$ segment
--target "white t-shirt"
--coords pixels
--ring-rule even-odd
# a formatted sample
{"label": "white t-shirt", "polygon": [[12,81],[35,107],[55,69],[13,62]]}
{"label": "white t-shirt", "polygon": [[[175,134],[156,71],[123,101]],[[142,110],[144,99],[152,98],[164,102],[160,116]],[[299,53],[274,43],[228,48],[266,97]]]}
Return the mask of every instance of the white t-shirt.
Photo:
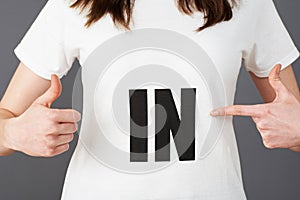
{"label": "white t-shirt", "polygon": [[85,14],[68,7],[69,3],[63,0],[49,0],[22,40],[16,48],[15,53],[20,60],[35,73],[48,80],[53,72],[61,77],[68,73],[76,57],[82,66],[83,110],[79,141],[71,160],[66,176],[62,197],[63,200],[86,199],[108,199],[137,200],[148,199],[181,200],[203,199],[208,200],[237,200],[246,199],[243,188],[238,151],[231,117],[210,117],[209,113],[213,108],[233,104],[237,78],[242,62],[248,70],[260,77],[266,77],[275,64],[280,63],[285,67],[297,59],[299,53],[283,24],[277,12],[272,0],[239,0],[239,6],[234,8],[234,15],[232,21],[220,23],[201,32],[193,31],[203,23],[202,12],[189,16],[180,13],[174,0],[136,0],[133,15],[134,24],[130,33],[115,27],[108,14],[89,28],[83,27],[86,21]]}

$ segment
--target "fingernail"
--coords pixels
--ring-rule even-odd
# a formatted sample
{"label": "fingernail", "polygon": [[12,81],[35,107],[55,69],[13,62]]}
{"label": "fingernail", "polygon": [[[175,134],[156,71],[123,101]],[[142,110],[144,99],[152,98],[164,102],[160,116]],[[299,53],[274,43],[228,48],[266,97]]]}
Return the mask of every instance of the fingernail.
{"label": "fingernail", "polygon": [[75,121],[80,121],[81,119],[81,113],[79,112],[75,112],[73,116]]}
{"label": "fingernail", "polygon": [[277,74],[280,73],[281,67],[280,65],[278,68],[277,66]]}
{"label": "fingernail", "polygon": [[210,112],[210,115],[214,116],[218,115],[218,111],[216,110],[214,110]]}

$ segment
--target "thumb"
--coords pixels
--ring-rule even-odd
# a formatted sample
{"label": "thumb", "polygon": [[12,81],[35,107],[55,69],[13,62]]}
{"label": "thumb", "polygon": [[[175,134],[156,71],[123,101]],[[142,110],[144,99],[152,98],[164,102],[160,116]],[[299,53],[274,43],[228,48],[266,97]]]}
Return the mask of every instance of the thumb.
{"label": "thumb", "polygon": [[276,96],[274,101],[278,101],[286,99],[284,97],[288,95],[288,90],[282,82],[280,76],[281,65],[279,64],[277,64],[271,71],[269,75],[269,82],[272,88],[274,89],[275,93]]}
{"label": "thumb", "polygon": [[46,92],[36,99],[35,103],[37,103],[45,106],[49,108],[50,108],[51,104],[60,96],[62,89],[61,83],[59,78],[57,75],[53,74],[51,76],[51,84],[49,88]]}

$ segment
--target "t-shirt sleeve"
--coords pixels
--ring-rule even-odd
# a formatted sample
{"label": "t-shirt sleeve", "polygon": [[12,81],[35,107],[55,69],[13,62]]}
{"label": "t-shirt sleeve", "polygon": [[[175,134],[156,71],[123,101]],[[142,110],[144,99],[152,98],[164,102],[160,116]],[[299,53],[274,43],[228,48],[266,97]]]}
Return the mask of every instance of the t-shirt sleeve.
{"label": "t-shirt sleeve", "polygon": [[75,57],[70,56],[66,51],[64,47],[64,24],[65,16],[63,16],[63,6],[66,6],[64,0],[48,0],[48,1],[43,8],[20,42],[14,50],[15,54],[22,63],[35,73],[40,76],[46,79],[51,79],[51,74],[57,74],[61,78],[69,71],[75,59]]}
{"label": "t-shirt sleeve", "polygon": [[299,56],[299,52],[292,40],[275,7],[273,0],[256,0],[257,4],[252,17],[256,20],[254,20],[255,25],[253,30],[249,30],[250,34],[251,41],[248,49],[245,50],[243,57],[243,62],[246,70],[252,72],[259,77],[267,77],[273,67],[277,64],[281,64],[283,69],[288,66],[296,60]]}

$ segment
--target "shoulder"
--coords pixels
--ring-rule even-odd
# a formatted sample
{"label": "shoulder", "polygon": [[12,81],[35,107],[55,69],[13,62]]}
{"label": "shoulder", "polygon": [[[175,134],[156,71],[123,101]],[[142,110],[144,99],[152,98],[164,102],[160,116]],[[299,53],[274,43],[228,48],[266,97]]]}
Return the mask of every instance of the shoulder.
{"label": "shoulder", "polygon": [[[252,9],[253,11],[253,8],[255,12],[256,9],[257,11],[264,8],[269,5],[273,5],[274,4],[273,0],[236,0],[237,7],[239,8],[241,7],[245,9]],[[254,14],[256,13],[252,13]]]}
{"label": "shoulder", "polygon": [[41,18],[45,18],[46,23],[54,24],[54,23],[60,26],[64,26],[70,24],[70,22],[75,21],[76,22],[80,21],[85,18],[86,13],[84,12],[80,12],[80,10],[79,9],[71,8],[71,5],[77,0],[48,0],[41,12]]}
{"label": "shoulder", "polygon": [[274,7],[274,3],[273,0],[235,0],[236,3],[235,4],[233,8],[233,10],[236,15],[236,17],[246,19],[246,21],[250,21],[249,20],[253,23],[254,23],[267,11],[273,7]]}
{"label": "shoulder", "polygon": [[52,12],[52,15],[59,15],[68,14],[72,13],[70,12],[76,10],[70,7],[76,0],[48,0],[43,10],[48,10],[46,11]]}

